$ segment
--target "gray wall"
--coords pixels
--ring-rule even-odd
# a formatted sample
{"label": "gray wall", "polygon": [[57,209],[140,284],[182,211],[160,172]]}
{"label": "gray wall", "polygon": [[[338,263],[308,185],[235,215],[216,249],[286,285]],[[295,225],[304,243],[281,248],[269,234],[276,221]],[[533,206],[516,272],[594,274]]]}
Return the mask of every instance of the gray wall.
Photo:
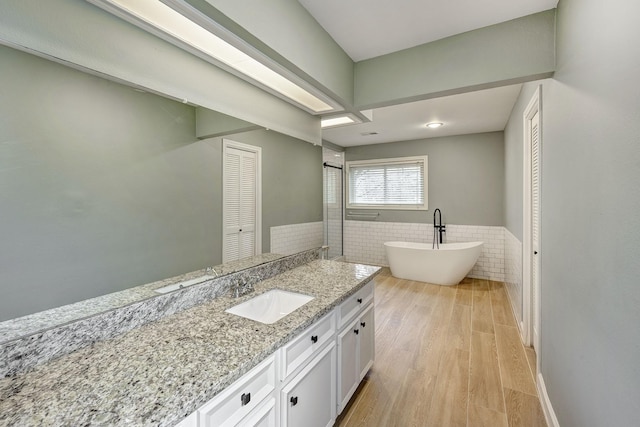
{"label": "gray wall", "polygon": [[546,387],[561,426],[638,426],[640,422],[640,199],[640,52],[638,48],[640,3],[623,0],[561,0],[558,9],[557,44],[557,70],[553,81],[543,90],[541,274],[541,365]]}
{"label": "gray wall", "polygon": [[[441,209],[444,222],[454,224],[502,226],[503,222],[504,154],[504,137],[503,132],[486,133],[455,136],[362,146],[348,147],[345,153],[347,161],[411,156],[428,154],[428,211],[375,210],[380,213],[379,221],[396,222],[431,223],[433,219],[433,211],[437,208]],[[347,208],[347,212],[356,210]]]}
{"label": "gray wall", "polygon": [[24,47],[29,52],[37,52],[102,76],[108,76],[118,82],[131,82],[154,93],[165,94],[179,101],[186,99],[190,102],[316,144],[321,144],[320,119],[205,61],[113,15],[86,1],[68,0],[3,1],[0,16],[0,39],[5,44]]}
{"label": "gray wall", "polygon": [[[5,47],[0,47],[0,292],[0,320],[7,319],[191,271],[221,262],[221,139],[198,141],[195,136],[195,108],[145,93]],[[321,148],[281,134],[262,130],[230,137],[236,140],[263,146],[264,248],[269,249],[268,226],[294,222],[319,221],[322,216],[322,192]]]}
{"label": "gray wall", "polygon": [[[262,248],[263,252],[270,252],[270,227],[290,224],[323,221],[322,192],[322,148],[272,131],[260,130],[223,137],[226,139],[262,147]],[[205,140],[209,144],[215,148],[217,163],[221,165],[222,137]],[[222,180],[221,167],[216,174],[216,179]],[[217,209],[221,218],[221,203]]]}

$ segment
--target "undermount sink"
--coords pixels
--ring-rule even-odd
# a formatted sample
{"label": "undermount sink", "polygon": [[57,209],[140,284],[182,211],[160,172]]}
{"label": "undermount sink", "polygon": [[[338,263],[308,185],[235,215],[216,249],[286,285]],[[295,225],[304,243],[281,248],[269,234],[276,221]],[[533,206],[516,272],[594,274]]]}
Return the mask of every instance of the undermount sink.
{"label": "undermount sink", "polygon": [[266,324],[272,324],[314,299],[314,297],[298,293],[274,289],[228,309],[227,308],[226,312],[260,322]]}
{"label": "undermount sink", "polygon": [[180,289],[200,283],[210,280],[215,278],[215,276],[205,275],[196,278],[177,283],[170,285],[165,286],[154,290],[155,292],[164,294]]}

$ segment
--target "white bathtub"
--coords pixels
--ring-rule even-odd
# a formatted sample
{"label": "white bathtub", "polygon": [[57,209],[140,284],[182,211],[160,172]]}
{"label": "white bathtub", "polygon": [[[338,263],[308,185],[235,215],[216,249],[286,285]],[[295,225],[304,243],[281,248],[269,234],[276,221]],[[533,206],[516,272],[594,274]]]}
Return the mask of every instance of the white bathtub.
{"label": "white bathtub", "polygon": [[472,269],[481,253],[483,242],[451,243],[440,244],[440,249],[432,249],[432,244],[403,242],[384,242],[387,257],[392,275],[398,278],[442,285],[454,285],[460,282]]}

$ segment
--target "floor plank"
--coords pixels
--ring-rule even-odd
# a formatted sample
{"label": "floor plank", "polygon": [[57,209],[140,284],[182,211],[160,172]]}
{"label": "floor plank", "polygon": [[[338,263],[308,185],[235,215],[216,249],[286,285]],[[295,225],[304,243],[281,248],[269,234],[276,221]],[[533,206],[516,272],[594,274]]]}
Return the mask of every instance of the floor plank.
{"label": "floor plank", "polygon": [[496,325],[496,340],[501,373],[504,387],[532,395],[537,397],[537,392],[529,366],[525,352],[516,328],[500,325]]}
{"label": "floor plank", "polygon": [[470,404],[468,418],[468,427],[508,427],[507,415],[505,413],[499,412],[475,405]]}
{"label": "floor plank", "polygon": [[467,423],[467,415],[469,372],[469,352],[456,349],[451,349],[446,353],[442,359],[435,389],[431,403],[426,425],[428,426],[437,427],[459,426],[464,427]]}
{"label": "floor plank", "polygon": [[530,369],[532,373],[535,383],[537,376],[537,357],[535,351],[532,347],[524,347],[525,352],[526,354]]}
{"label": "floor plank", "polygon": [[494,335],[475,331],[472,334],[470,370],[470,376],[469,399],[472,404],[504,413],[505,412],[504,403],[498,358],[495,339]]}
{"label": "floor plank", "polygon": [[471,336],[471,307],[466,305],[454,304],[448,332],[448,342],[450,346],[462,350],[467,350],[470,348]]}
{"label": "floor plank", "polygon": [[517,325],[514,317],[511,308],[506,291],[501,283],[497,282],[491,282],[490,287],[490,298],[492,307],[493,319],[495,324],[499,324],[516,327]]}
{"label": "floor plank", "polygon": [[505,398],[507,410],[508,427],[547,427],[544,415],[539,401],[537,397],[511,389],[505,388]]}
{"label": "floor plank", "polygon": [[492,334],[494,333],[494,327],[489,293],[485,291],[474,290],[473,296],[472,319],[472,330]]}

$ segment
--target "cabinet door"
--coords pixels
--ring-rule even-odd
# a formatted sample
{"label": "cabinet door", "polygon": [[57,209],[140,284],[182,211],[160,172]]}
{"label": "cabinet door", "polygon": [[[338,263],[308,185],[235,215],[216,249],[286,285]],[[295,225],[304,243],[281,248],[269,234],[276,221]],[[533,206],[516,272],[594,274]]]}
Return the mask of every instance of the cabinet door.
{"label": "cabinet door", "polygon": [[353,322],[340,333],[338,339],[338,414],[344,408],[355,391],[359,382],[358,355],[358,344],[360,331],[359,324],[359,319]]}
{"label": "cabinet door", "polygon": [[281,418],[283,427],[325,427],[334,425],[336,413],[335,403],[336,399],[335,388],[336,382],[336,347],[333,341],[302,371],[295,377],[282,389],[281,398]]}
{"label": "cabinet door", "polygon": [[362,314],[358,323],[360,331],[359,338],[360,342],[359,345],[359,380],[362,380],[373,364],[375,357],[375,321],[373,305],[372,303]]}

